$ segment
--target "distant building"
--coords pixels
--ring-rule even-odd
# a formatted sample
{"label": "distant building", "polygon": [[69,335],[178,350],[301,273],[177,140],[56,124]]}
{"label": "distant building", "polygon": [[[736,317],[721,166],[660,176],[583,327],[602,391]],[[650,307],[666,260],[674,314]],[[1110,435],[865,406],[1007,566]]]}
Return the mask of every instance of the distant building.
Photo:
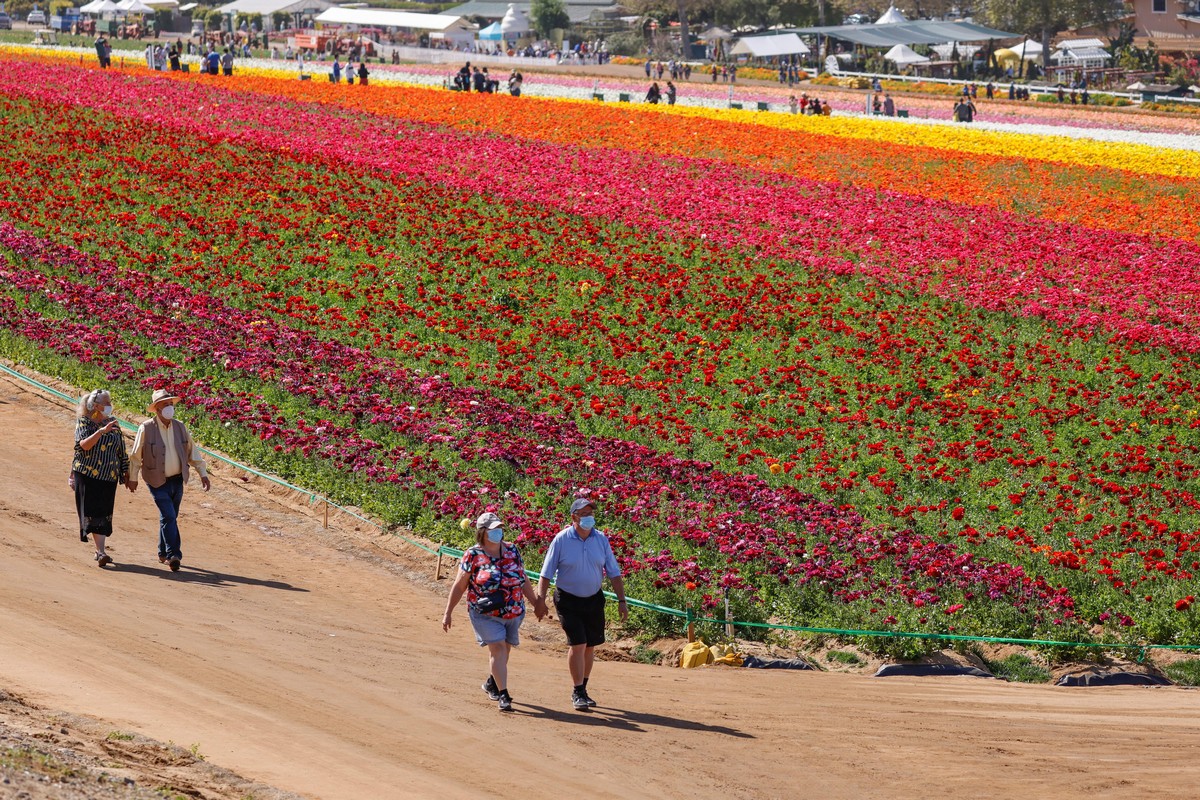
{"label": "distant building", "polygon": [[[1126,20],[1135,26],[1138,37],[1144,36],[1162,45],[1173,46],[1200,47],[1200,0],[1126,0],[1126,5],[1130,12]],[[1183,42],[1177,40],[1191,40]]]}

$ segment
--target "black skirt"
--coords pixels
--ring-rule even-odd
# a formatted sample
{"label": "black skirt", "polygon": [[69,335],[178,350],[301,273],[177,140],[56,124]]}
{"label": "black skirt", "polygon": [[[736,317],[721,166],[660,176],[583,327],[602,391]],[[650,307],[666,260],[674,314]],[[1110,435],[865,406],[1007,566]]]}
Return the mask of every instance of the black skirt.
{"label": "black skirt", "polygon": [[89,534],[94,534],[108,536],[112,535],[112,520],[118,482],[94,479],[75,471],[75,495],[80,524],[80,541],[87,542]]}

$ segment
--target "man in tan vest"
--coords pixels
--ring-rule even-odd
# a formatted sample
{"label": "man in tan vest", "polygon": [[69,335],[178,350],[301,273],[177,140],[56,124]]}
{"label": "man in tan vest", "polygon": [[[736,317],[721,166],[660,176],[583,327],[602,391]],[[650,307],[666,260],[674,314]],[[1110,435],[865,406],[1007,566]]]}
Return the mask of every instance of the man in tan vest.
{"label": "man in tan vest", "polygon": [[181,399],[161,389],[154,392],[148,410],[155,415],[141,424],[137,432],[130,457],[128,489],[132,492],[137,490],[138,481],[134,478],[140,471],[160,512],[160,534],[158,552],[160,563],[168,564],[172,571],[178,571],[182,560],[181,543],[177,522],[178,513],[183,495],[183,488],[190,476],[189,468],[195,468],[200,475],[203,488],[207,492],[211,485],[201,456],[185,426],[174,418],[174,406]]}

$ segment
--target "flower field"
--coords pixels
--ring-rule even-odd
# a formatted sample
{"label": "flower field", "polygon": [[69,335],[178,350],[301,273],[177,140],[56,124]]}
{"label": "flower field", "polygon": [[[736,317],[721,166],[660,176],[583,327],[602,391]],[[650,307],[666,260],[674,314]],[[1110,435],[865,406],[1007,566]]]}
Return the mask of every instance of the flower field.
{"label": "flower field", "polygon": [[[638,599],[714,610],[727,596],[738,618],[830,627],[1200,644],[1193,594],[1200,563],[1200,235],[1195,214],[1200,153],[1141,144],[832,119],[470,95],[406,86],[345,87],[257,74],[229,78],[109,71],[47,59],[32,74],[0,59],[0,293],[0,355],[89,386],[106,380],[132,409],[151,386],[182,392],[200,440],[439,541],[464,543],[458,520],[492,506],[504,515],[535,565],[575,492],[592,492]],[[652,630],[667,623],[642,611],[634,622]]]}

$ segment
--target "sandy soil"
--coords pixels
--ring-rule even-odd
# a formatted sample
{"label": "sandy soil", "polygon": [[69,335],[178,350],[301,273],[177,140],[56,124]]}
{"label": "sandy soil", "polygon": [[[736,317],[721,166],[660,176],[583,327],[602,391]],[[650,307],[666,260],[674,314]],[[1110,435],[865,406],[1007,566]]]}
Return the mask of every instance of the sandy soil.
{"label": "sandy soil", "polygon": [[[1193,797],[1200,774],[1200,692],[1174,688],[1065,689],[969,678],[879,679],[828,672],[778,672],[713,668],[691,671],[619,662],[598,663],[590,688],[602,705],[592,713],[572,712],[559,632],[550,624],[526,624],[524,645],[513,659],[511,685],[518,713],[501,715],[479,689],[486,667],[461,610],[449,635],[439,629],[445,586],[432,584],[433,561],[336,515],[324,531],[320,509],[222,466],[214,467],[212,493],[190,487],[183,503],[184,570],[174,575],[157,563],[155,510],[146,490],[118,496],[116,535],[109,541],[117,566],[99,570],[78,537],[67,478],[73,410],[0,377],[0,579],[0,687],[32,707],[61,708],[92,722],[70,730],[83,749],[109,752],[130,733],[203,754],[206,760],[140,758],[130,774],[144,784],[187,785],[190,797],[249,797],[229,775],[309,797],[345,800],[416,796],[471,797],[508,783],[518,790],[554,790],[590,797],[713,797],[926,798],[932,790],[949,797]],[[0,706],[0,730],[13,731],[18,718]],[[200,762],[232,771],[199,771]]]}

